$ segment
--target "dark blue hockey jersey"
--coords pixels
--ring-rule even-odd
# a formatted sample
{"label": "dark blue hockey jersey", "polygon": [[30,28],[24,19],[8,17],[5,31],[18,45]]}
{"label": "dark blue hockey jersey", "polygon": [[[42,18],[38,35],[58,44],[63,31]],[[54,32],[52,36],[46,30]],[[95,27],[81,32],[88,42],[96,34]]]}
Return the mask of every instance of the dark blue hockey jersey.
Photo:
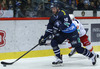
{"label": "dark blue hockey jersey", "polygon": [[[69,16],[69,14],[67,14],[64,10],[60,10],[62,11],[59,11],[57,15],[52,15],[49,20],[49,22],[47,26],[47,29],[45,33],[44,37],[46,37],[51,34],[53,33],[53,28],[56,26],[60,29],[61,32],[66,33],[70,33],[76,30],[76,27],[72,22]],[[58,23],[57,24],[57,22],[58,22]],[[56,24],[57,25],[55,25],[55,24]]]}

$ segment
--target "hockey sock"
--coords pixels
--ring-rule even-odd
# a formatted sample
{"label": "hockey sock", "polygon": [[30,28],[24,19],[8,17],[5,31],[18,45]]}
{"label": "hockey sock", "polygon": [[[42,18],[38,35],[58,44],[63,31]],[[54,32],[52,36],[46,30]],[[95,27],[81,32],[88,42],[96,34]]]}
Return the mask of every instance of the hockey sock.
{"label": "hockey sock", "polygon": [[87,46],[85,46],[86,48],[87,49],[94,54],[95,54],[93,50],[93,46],[91,44]]}
{"label": "hockey sock", "polygon": [[60,52],[60,50],[58,46],[58,42],[56,40],[52,40],[51,43],[51,45],[55,54],[55,56],[61,59]]}
{"label": "hockey sock", "polygon": [[90,51],[82,47],[77,47],[75,48],[78,53],[83,54],[83,55],[89,57],[90,59],[93,55]]}
{"label": "hockey sock", "polygon": [[90,50],[84,49],[83,55],[84,55],[90,58],[93,56],[92,52],[88,51]]}
{"label": "hockey sock", "polygon": [[60,52],[60,51],[59,47],[54,47],[54,49],[53,50],[56,56],[61,59]]}

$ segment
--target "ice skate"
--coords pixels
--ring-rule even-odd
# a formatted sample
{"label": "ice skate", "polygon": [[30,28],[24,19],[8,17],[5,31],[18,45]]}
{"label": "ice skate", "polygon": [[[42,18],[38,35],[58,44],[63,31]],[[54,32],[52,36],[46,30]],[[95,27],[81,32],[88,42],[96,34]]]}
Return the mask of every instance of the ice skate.
{"label": "ice skate", "polygon": [[92,64],[95,65],[96,63],[96,55],[95,55],[89,59],[93,60],[92,61]]}
{"label": "ice skate", "polygon": [[53,65],[62,65],[63,61],[62,59],[62,55],[61,54],[61,58],[56,57],[56,61],[52,62]]}
{"label": "ice skate", "polygon": [[96,57],[99,58],[99,54],[96,54]]}
{"label": "ice skate", "polygon": [[75,54],[76,50],[75,49],[71,51],[68,55],[70,57]]}

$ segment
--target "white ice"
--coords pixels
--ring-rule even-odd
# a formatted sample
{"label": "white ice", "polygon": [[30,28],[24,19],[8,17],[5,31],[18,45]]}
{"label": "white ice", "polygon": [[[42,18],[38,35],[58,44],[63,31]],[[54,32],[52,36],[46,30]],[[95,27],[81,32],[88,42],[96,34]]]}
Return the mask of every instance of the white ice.
{"label": "white ice", "polygon": [[[93,66],[91,60],[90,60],[86,57],[82,55],[78,54],[77,54],[73,55],[73,56],[69,58],[68,55],[64,55],[63,58],[63,59],[64,62],[62,66],[57,66],[59,67],[55,66],[54,66],[51,64],[53,60],[54,62],[55,58],[56,57],[51,56],[49,57],[45,57],[31,58],[27,58],[21,59],[17,62],[12,65],[9,65],[5,67],[2,67],[4,66],[0,64],[0,69],[100,69],[100,58],[97,59],[97,64]],[[14,61],[14,59],[12,60],[4,60],[2,61],[10,62]],[[100,52],[95,52],[98,53],[100,56]]]}

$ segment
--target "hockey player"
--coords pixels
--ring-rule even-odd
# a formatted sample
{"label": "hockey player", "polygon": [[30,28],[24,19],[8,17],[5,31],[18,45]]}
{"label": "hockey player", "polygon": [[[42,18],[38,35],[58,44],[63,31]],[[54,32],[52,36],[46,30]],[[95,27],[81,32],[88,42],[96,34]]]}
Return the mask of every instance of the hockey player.
{"label": "hockey player", "polygon": [[94,55],[88,50],[82,47],[81,46],[80,40],[77,30],[76,26],[73,24],[69,16],[64,10],[60,10],[59,5],[60,4],[52,4],[51,7],[51,9],[53,13],[54,14],[50,17],[48,25],[47,24],[47,29],[43,37],[42,35],[41,38],[39,40],[39,44],[42,45],[47,41],[43,40],[50,35],[53,34],[54,34],[54,37],[51,41],[51,45],[53,49],[53,53],[54,52],[56,57],[57,57],[56,61],[52,62],[52,64],[57,65],[58,64],[62,64],[63,63],[62,56],[60,54],[60,50],[58,46],[58,44],[61,44],[65,41],[63,40],[69,39],[70,43],[71,41],[71,46],[75,48],[75,49],[78,53],[83,54],[83,55],[88,57],[91,58],[93,66],[94,65],[96,64],[96,56]]}
{"label": "hockey player", "polygon": [[[86,49],[87,49],[91,52],[97,56],[98,59],[99,57],[99,55],[94,53],[93,49],[93,45],[92,47],[90,40],[89,42],[88,37],[86,34],[86,32],[82,24],[76,19],[75,18],[73,14],[69,14],[70,17],[72,21],[77,27],[78,32],[79,34],[80,40],[82,43],[84,47],[85,45]],[[76,51],[75,48],[72,48],[70,42],[69,42],[67,43],[66,43],[69,48],[69,49],[72,51],[68,54],[70,58]]]}

